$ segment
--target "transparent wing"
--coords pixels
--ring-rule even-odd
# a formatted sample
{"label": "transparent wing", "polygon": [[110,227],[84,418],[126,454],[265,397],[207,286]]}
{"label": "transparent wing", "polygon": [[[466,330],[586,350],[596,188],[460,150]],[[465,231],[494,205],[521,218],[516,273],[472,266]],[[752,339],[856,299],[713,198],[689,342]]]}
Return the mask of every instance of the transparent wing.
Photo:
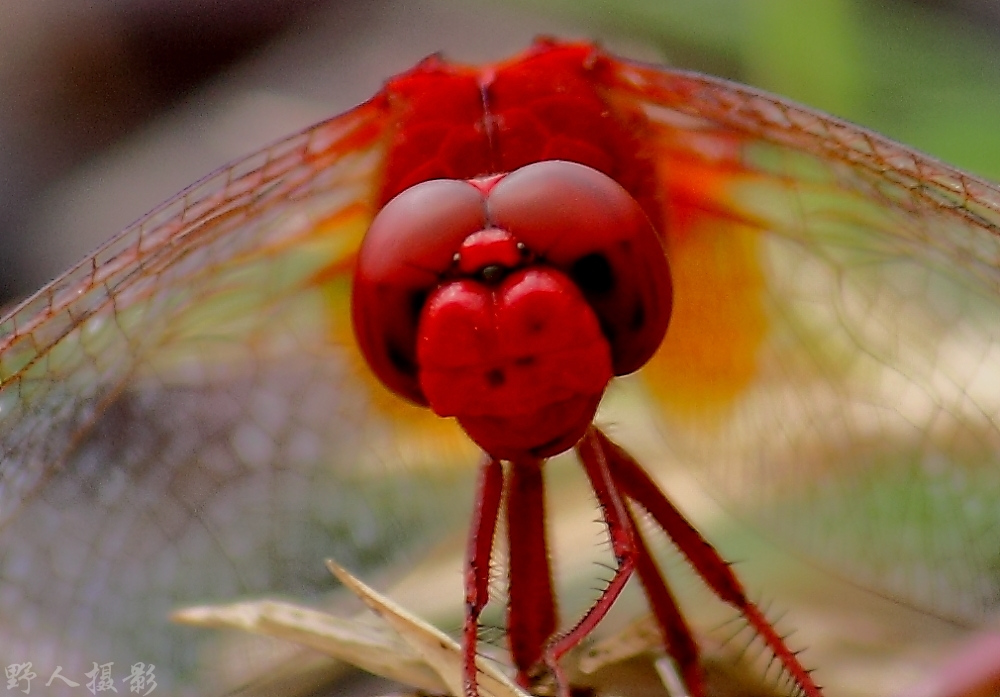
{"label": "transparent wing", "polygon": [[669,215],[666,246],[675,278],[675,314],[665,344],[643,374],[670,449],[733,508],[762,521],[778,537],[793,540],[809,557],[825,559],[828,567],[890,595],[953,618],[980,621],[1000,604],[1000,189],[868,131],[740,85],[699,75],[623,63],[619,66],[613,98],[638,106],[649,116]]}
{"label": "transparent wing", "polygon": [[[218,171],[154,211],[5,318],[0,326],[0,653],[3,664],[30,662],[41,683],[55,670],[82,685],[94,664],[113,663],[112,674],[119,681],[136,662],[154,666],[158,688],[171,694],[206,693],[223,666],[205,659],[213,632],[171,625],[167,614],[184,604],[229,601],[246,594],[316,598],[334,586],[322,562],[329,555],[357,570],[377,568],[431,536],[454,516],[468,516],[454,488],[466,486],[467,474],[443,467],[453,454],[445,446],[427,447],[406,434],[420,432],[419,414],[385,412],[379,388],[364,377],[348,324],[349,270],[367,224],[382,157],[380,134],[384,118],[377,105],[370,103]],[[245,648],[238,658],[247,669],[260,668],[256,658]],[[45,694],[74,691],[57,680]]]}

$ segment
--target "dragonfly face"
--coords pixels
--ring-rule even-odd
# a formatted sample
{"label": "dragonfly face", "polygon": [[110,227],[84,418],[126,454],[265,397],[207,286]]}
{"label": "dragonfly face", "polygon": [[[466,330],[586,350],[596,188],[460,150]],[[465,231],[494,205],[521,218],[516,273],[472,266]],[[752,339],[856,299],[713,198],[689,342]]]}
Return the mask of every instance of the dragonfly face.
{"label": "dragonfly face", "polygon": [[[476,457],[454,428],[386,393],[365,369],[349,325],[349,286],[358,248],[376,212],[394,196],[429,178],[470,179],[484,174],[446,171],[446,157],[392,155],[432,141],[396,133],[387,94],[233,165],[170,200],[7,317],[0,334],[0,658],[74,676],[98,664],[156,664],[161,685],[211,688],[199,666],[212,639],[164,619],[176,606],[258,593],[316,597],[330,586],[320,561],[330,554],[357,570],[386,564],[397,552],[468,516],[470,475],[419,467],[443,459],[464,462]],[[586,164],[622,184],[662,234],[660,264],[669,259],[672,304],[666,337],[636,378],[643,405],[677,456],[736,508],[772,512],[765,524],[865,584],[938,613],[978,623],[996,611],[1000,428],[1000,218],[997,188],[853,126],[732,83],[597,55],[599,96],[623,112],[643,115],[624,140],[633,168],[593,156]],[[557,140],[528,146],[492,170],[515,171],[531,160],[565,159]],[[568,125],[613,144],[619,139],[587,124]],[[500,81],[495,89],[518,97],[533,87]],[[470,105],[462,95],[451,95],[453,112]],[[393,82],[402,90],[427,86]]]}
{"label": "dragonfly face", "polygon": [[389,387],[446,417],[454,416],[485,452],[500,458],[547,457],[572,448],[590,424],[612,372],[625,374],[649,358],[662,339],[670,313],[670,277],[659,236],[638,204],[619,184],[597,171],[572,162],[555,160],[536,163],[483,181],[434,180],[414,186],[393,199],[377,214],[362,244],[352,292],[354,326],[369,365]]}

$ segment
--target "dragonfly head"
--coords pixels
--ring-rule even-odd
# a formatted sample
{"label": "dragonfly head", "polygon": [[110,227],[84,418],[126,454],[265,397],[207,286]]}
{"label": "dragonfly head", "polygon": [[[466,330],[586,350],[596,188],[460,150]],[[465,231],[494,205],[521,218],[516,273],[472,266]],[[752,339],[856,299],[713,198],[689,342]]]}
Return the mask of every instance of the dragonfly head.
{"label": "dragonfly head", "polygon": [[546,161],[483,180],[432,180],[409,188],[390,201],[374,219],[359,253],[352,300],[354,327],[362,350],[374,372],[392,390],[445,416],[455,416],[474,440],[495,458],[546,457],[572,447],[589,425],[610,378],[642,367],[662,341],[670,316],[672,292],[669,269],[659,236],[638,204],[617,182],[591,168],[570,162]]}

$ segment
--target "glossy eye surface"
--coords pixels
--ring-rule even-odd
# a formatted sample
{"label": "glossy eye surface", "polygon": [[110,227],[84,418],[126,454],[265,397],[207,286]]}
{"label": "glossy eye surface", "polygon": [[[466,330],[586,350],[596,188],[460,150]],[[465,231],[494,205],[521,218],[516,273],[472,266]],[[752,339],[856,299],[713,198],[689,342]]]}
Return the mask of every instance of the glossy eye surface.
{"label": "glossy eye surface", "polygon": [[672,297],[670,270],[661,240],[665,233],[656,230],[636,201],[616,182],[588,167],[568,162],[550,161],[529,165],[501,179],[490,193],[489,208],[492,224],[510,231],[538,257],[567,274],[575,282],[599,318],[603,332],[611,343],[615,375],[624,375],[639,369],[659,347],[669,323]]}
{"label": "glossy eye surface", "polygon": [[450,180],[435,180],[419,184],[401,193],[380,210],[369,228],[359,251],[352,289],[352,317],[359,344],[373,370],[385,384],[398,393],[419,404],[427,404],[417,381],[416,343],[418,316],[428,295],[445,279],[464,240],[488,226],[483,197],[479,190],[465,182]]}
{"label": "glossy eye surface", "polygon": [[[535,266],[555,268],[571,278],[599,318],[601,328],[612,349],[615,375],[638,370],[660,345],[669,320],[671,301],[670,275],[659,232],[654,229],[642,209],[620,185],[593,169],[572,162],[549,161],[533,164],[489,180],[488,185],[450,180],[423,182],[397,195],[376,216],[359,251],[352,296],[354,325],[362,349],[376,374],[391,388],[421,405],[427,401],[415,384],[418,366],[414,356],[419,312],[430,292],[470,273],[461,271],[473,250],[460,254],[468,239],[489,229],[508,232]],[[504,265],[519,265],[521,258],[505,258]]]}

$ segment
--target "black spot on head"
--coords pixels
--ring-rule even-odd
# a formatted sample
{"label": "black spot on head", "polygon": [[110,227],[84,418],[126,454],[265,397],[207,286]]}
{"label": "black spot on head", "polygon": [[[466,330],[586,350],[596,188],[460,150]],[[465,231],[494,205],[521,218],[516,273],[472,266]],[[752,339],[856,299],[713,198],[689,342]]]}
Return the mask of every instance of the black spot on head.
{"label": "black spot on head", "polygon": [[538,317],[533,317],[526,322],[523,326],[523,330],[530,335],[538,334],[546,330],[548,323],[544,318]]}
{"label": "black spot on head", "polygon": [[422,289],[412,292],[409,297],[410,313],[415,325],[416,325],[423,307],[427,299],[428,292]]}
{"label": "black spot on head", "polygon": [[387,346],[387,356],[391,364],[401,373],[405,375],[414,376],[417,374],[417,368],[411,355],[404,349],[390,341]]}
{"label": "black spot on head", "polygon": [[485,283],[489,285],[493,285],[499,283],[507,274],[507,269],[498,264],[491,264],[482,268],[479,273],[480,276]]}
{"label": "black spot on head", "polygon": [[605,338],[606,338],[613,346],[618,339],[619,334],[616,326],[614,323],[599,315],[598,318],[601,331]]}
{"label": "black spot on head", "polygon": [[586,295],[603,295],[608,293],[613,289],[615,281],[612,269],[606,258],[602,254],[592,253],[575,261],[569,271],[570,277]]}
{"label": "black spot on head", "polygon": [[505,384],[506,380],[505,372],[499,368],[495,368],[488,371],[485,376],[487,384],[492,387],[499,387]]}
{"label": "black spot on head", "polygon": [[634,305],[630,318],[629,327],[632,331],[639,331],[644,327],[645,321],[645,307],[641,300]]}

